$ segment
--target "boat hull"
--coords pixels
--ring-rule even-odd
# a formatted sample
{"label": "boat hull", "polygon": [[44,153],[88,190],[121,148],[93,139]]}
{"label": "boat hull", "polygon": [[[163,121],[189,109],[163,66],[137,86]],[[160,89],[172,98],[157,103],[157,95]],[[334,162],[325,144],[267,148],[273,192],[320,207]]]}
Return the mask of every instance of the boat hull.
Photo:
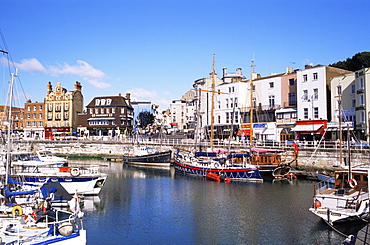
{"label": "boat hull", "polygon": [[143,155],[131,155],[133,156],[127,155],[123,155],[123,161],[127,163],[137,164],[142,165],[147,165],[166,166],[170,166],[171,158],[171,151],[163,151],[165,152],[161,152]]}
{"label": "boat hull", "polygon": [[174,158],[174,167],[176,172],[188,175],[197,176],[201,176],[203,177],[207,175],[207,173],[211,173],[222,174],[226,177],[230,178],[230,180],[237,181],[253,181],[262,182],[263,180],[259,172],[259,169],[255,168],[243,168],[242,166],[238,166],[223,168],[210,168],[205,166],[203,167],[199,167],[188,164],[181,163],[178,159]]}
{"label": "boat hull", "polygon": [[47,176],[27,176],[29,175],[12,176],[12,178],[18,181],[32,184],[36,184],[53,183],[57,182],[64,188],[66,192],[73,195],[76,191],[80,194],[85,195],[98,195],[104,185],[108,175],[103,174],[99,176],[93,176],[85,177],[81,176],[77,177],[69,177]]}

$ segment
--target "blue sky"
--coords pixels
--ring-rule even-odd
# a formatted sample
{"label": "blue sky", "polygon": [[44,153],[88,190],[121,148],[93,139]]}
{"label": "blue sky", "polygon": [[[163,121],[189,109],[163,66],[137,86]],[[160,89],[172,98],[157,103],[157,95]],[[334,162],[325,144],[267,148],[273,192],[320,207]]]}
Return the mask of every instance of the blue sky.
{"label": "blue sky", "polygon": [[0,104],[4,104],[9,76],[8,60],[12,60],[19,69],[16,90],[19,106],[22,106],[26,98],[35,101],[42,101],[46,93],[46,84],[50,81],[55,87],[58,81],[68,90],[73,90],[73,84],[77,81],[81,82],[85,106],[96,96],[114,95],[130,92],[132,97],[140,101],[152,101],[166,110],[172,100],[178,99],[191,88],[194,81],[203,77],[208,77],[212,67],[213,54],[216,54],[216,72],[221,76],[223,67],[227,67],[230,73],[241,67],[245,76],[249,77],[250,60],[255,59],[255,71],[263,76],[273,73],[283,73],[288,65],[298,69],[309,63],[327,65],[351,57],[358,52],[369,51],[370,31],[366,29],[370,19],[368,12],[369,0],[315,0],[309,1],[289,0],[239,0],[133,0],[129,1],[107,0],[72,0],[21,0],[15,1],[3,0],[1,5],[0,26],[2,37],[0,48],[9,52],[10,56],[2,55]]}

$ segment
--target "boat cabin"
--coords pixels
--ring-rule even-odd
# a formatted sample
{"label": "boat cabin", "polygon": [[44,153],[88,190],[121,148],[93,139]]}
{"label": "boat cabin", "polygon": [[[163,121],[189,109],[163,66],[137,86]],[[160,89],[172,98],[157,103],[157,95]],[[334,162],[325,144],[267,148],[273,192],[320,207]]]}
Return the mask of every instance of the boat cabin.
{"label": "boat cabin", "polygon": [[338,189],[343,189],[352,188],[356,190],[367,191],[368,191],[368,172],[364,170],[355,170],[351,171],[351,176],[349,176],[349,172],[346,170],[342,171],[336,171],[335,174],[335,188]]}

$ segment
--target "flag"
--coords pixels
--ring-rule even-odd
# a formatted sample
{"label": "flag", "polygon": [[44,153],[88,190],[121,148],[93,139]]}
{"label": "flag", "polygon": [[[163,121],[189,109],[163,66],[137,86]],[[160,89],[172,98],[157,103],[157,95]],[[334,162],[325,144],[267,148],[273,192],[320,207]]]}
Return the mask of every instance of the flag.
{"label": "flag", "polygon": [[295,140],[292,145],[294,147],[294,151],[295,155],[298,155],[298,148],[299,150],[298,143],[297,145]]}

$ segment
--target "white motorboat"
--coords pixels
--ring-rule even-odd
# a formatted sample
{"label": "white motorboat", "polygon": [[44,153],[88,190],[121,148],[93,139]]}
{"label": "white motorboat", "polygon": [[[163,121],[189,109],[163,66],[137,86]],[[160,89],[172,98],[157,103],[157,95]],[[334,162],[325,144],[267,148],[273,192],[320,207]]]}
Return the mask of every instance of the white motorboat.
{"label": "white motorboat", "polygon": [[361,220],[367,220],[369,217],[369,210],[368,173],[368,169],[356,169],[336,171],[334,174],[335,181],[333,185],[329,178],[318,183],[314,187],[313,205],[309,210],[316,215],[321,218],[326,222],[331,225],[338,223]]}
{"label": "white motorboat", "polygon": [[0,230],[1,244],[5,245],[22,244],[26,245],[37,244],[86,244],[86,230],[84,230],[82,222],[83,213],[79,210],[78,201],[72,199],[71,202],[70,207],[74,206],[71,211],[57,210],[48,213],[41,218],[37,216],[35,211],[30,207],[26,207],[24,215],[0,216]]}
{"label": "white motorboat", "polygon": [[59,165],[60,166],[67,167],[68,165],[68,161],[66,158],[60,157],[53,155],[51,151],[43,150],[39,150],[41,151],[36,151],[37,157],[41,161],[47,163],[54,163]]}
{"label": "white motorboat", "polygon": [[20,163],[12,163],[13,174],[10,176],[15,180],[24,183],[37,185],[43,183],[47,185],[50,183],[54,183],[58,182],[68,193],[73,195],[76,191],[82,195],[98,195],[104,185],[108,175],[99,171],[99,166],[93,165],[86,167],[59,167],[55,164],[51,163],[42,163],[26,162]]}

